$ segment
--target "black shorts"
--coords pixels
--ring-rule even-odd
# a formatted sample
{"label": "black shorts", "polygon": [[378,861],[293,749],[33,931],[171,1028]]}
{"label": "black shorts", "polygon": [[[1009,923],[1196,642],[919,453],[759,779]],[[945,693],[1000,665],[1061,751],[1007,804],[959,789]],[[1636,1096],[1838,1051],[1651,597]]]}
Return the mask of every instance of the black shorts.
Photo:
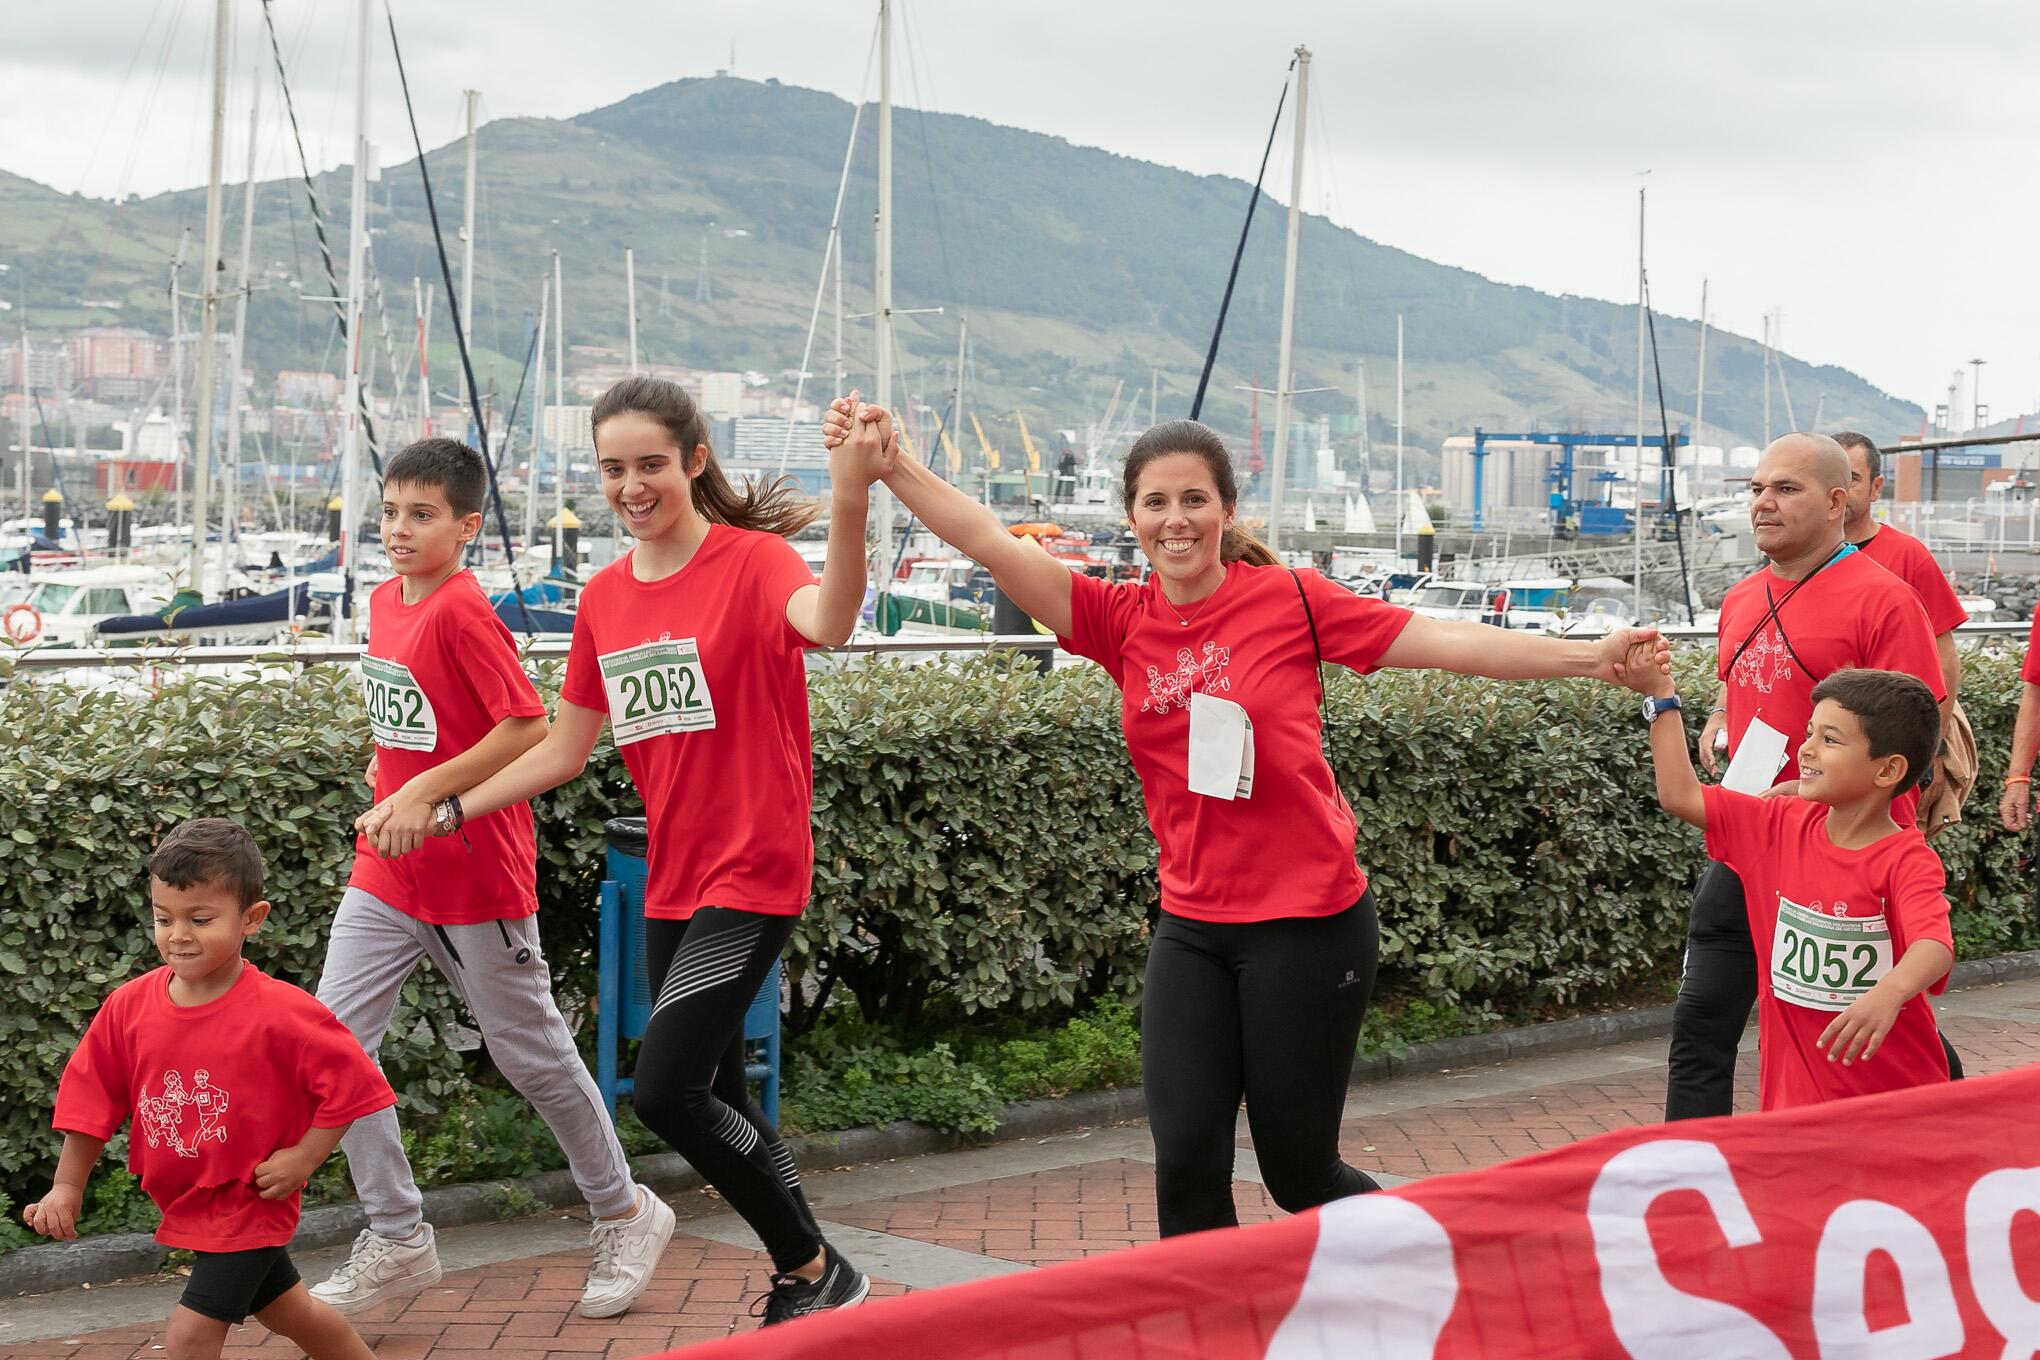
{"label": "black shorts", "polygon": [[234,1325],[260,1312],[301,1282],[301,1278],[283,1246],[228,1252],[198,1252],[180,1304],[203,1316]]}

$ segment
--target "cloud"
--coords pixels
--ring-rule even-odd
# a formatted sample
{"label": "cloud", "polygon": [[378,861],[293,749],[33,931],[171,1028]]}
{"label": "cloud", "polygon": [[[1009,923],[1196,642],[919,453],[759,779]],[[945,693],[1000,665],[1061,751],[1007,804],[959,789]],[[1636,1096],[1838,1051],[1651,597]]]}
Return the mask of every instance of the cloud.
{"label": "cloud", "polygon": [[[1661,304],[1692,315],[1705,274],[1720,322],[1753,335],[1765,310],[1782,306],[1791,345],[1931,406],[1955,363],[1983,352],[2002,412],[2040,390],[2040,351],[2015,313],[2040,285],[2021,226],[2040,206],[2024,162],[2040,135],[2040,103],[2026,98],[2023,61],[2040,46],[2040,7],[1871,0],[1640,6],[1620,0],[1468,0],[1332,6],[1310,0],[1137,0],[956,5],[899,0],[894,96],[1204,173],[1250,175],[1294,44],[1308,41],[1316,57],[1306,205],[1380,240],[1510,282],[1615,299],[1634,297],[1636,172],[1650,169],[1652,279]],[[458,135],[461,88],[480,88],[487,116],[568,117],[665,81],[730,65],[855,98],[863,88],[875,6],[838,0],[700,0],[683,7],[632,0],[496,0],[480,22],[473,7],[395,0],[422,133],[430,146]],[[0,61],[0,85],[29,116],[0,121],[0,168],[99,195],[187,186],[203,179],[208,7],[188,0],[94,0],[88,21],[78,6],[18,5]],[[352,127],[353,5],[275,5],[308,150],[322,167],[347,160]],[[410,154],[380,6],[373,21],[373,138],[387,164]],[[255,6],[242,5],[234,66],[236,120],[244,118],[246,73],[266,48]],[[1287,136],[1270,167],[1270,187],[1288,196]],[[265,174],[286,169],[281,135],[265,137]],[[229,136],[229,176],[238,175],[242,133]]]}

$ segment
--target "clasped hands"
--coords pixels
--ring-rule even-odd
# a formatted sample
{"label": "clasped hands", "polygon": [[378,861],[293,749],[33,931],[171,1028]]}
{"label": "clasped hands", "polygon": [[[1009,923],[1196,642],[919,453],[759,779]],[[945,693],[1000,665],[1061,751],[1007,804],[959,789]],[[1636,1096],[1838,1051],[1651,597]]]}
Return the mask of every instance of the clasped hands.
{"label": "clasped hands", "polygon": [[1672,693],[1670,649],[1667,641],[1655,627],[1626,627],[1609,632],[1597,645],[1593,676],[1650,697],[1662,697]]}
{"label": "clasped hands", "polygon": [[435,801],[413,793],[410,784],[400,788],[356,819],[355,830],[367,839],[380,858],[394,858],[414,851],[430,836],[443,833],[433,820]]}
{"label": "clasped hands", "polygon": [[853,390],[848,396],[835,399],[824,420],[823,443],[830,452],[830,472],[832,484],[866,486],[892,473],[899,451],[899,438],[889,411],[862,402],[860,392]]}

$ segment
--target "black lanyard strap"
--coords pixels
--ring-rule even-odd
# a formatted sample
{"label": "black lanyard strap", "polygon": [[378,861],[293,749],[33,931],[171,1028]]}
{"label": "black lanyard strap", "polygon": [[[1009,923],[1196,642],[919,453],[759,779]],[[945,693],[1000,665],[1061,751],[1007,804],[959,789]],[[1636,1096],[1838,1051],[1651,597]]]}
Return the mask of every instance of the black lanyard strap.
{"label": "black lanyard strap", "polygon": [[[1783,623],[1780,612],[1799,590],[1823,570],[1855,549],[1853,545],[1845,541],[1836,551],[1812,571],[1792,584],[1782,597],[1772,598],[1769,582],[1766,582],[1765,591],[1769,607],[1765,615],[1736,648],[1729,664],[1724,670],[1724,675],[1732,674],[1741,657],[1760,632],[1774,621],[1778,623],[1783,637]],[[1808,670],[1791,647],[1789,637],[1786,641],[1787,649],[1803,671]]]}

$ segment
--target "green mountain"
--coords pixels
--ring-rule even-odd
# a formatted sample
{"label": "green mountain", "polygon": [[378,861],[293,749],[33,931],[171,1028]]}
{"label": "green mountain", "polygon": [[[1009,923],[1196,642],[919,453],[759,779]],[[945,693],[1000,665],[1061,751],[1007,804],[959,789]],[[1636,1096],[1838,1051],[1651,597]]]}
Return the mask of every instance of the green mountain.
{"label": "green mountain", "polygon": [[[484,381],[515,387],[541,280],[557,247],[565,270],[568,343],[622,347],[625,333],[623,249],[635,248],[642,352],[651,361],[778,373],[798,366],[853,107],[821,91],[721,77],[676,81],[570,120],[503,119],[480,132],[476,341]],[[1009,450],[1015,410],[1039,432],[1097,421],[1121,380],[1120,416],[1146,420],[1150,375],[1159,370],[1159,413],[1186,413],[1249,194],[1244,180],[1187,173],[977,119],[900,110],[895,117],[895,307],[945,309],[902,319],[897,367],[907,388],[940,408],[952,378],[958,312],[970,316],[972,407]],[[1384,246],[1313,215],[1302,229],[1296,386],[1336,389],[1298,399],[1304,415],[1353,412],[1356,361],[1366,361],[1373,438],[1391,437],[1396,315],[1405,316],[1409,441],[1422,446],[1473,428],[1629,428],[1635,399],[1634,306],[1513,287]],[[195,259],[203,223],[202,189],[114,203],[61,194],[0,172],[0,252],[17,263],[31,328],[43,332],[116,320],[167,330],[167,267],[188,227]],[[263,185],[255,255],[267,285],[250,306],[250,363],[262,378],[280,368],[337,367],[332,305],[299,298],[327,293],[301,181]],[[1204,414],[1237,438],[1249,423],[1245,385],[1273,386],[1281,294],[1283,206],[1261,203]],[[393,344],[405,351],[412,337],[412,278],[440,279],[415,161],[385,167],[374,189],[374,250]],[[1923,413],[1842,369],[1781,358],[1796,417],[1888,437],[1918,429]],[[1762,349],[1747,338],[1709,334],[1708,441],[1757,442],[1763,429]],[[875,193],[875,117],[864,118],[843,215],[847,312],[869,311]],[[1658,318],[1667,402],[1674,424],[1691,421],[1698,330],[1692,321]],[[450,251],[462,216],[462,148],[457,142],[427,155]],[[333,250],[344,266],[348,173],[342,169],[315,181]],[[451,392],[458,381],[443,296],[433,326],[433,384]],[[844,332],[850,381],[870,388],[870,324],[851,321]],[[831,323],[825,307],[811,371],[828,371]],[[228,191],[229,258],[238,228],[239,190]],[[1774,395],[1773,430],[1787,427],[1783,398]]]}

